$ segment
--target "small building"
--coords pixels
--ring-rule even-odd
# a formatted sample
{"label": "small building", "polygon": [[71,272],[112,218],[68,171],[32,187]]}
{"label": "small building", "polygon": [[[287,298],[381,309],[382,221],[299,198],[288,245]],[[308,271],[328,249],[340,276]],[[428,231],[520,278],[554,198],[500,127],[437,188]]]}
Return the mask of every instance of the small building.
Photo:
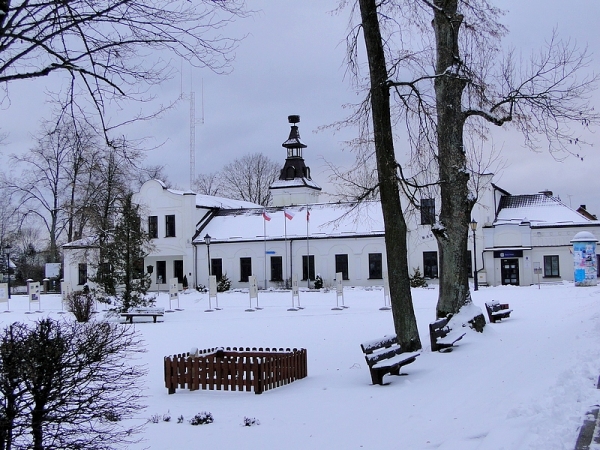
{"label": "small building", "polygon": [[488,283],[492,285],[531,285],[539,282],[570,281],[574,280],[572,246],[571,241],[577,233],[584,231],[589,232],[597,238],[600,237],[600,222],[578,212],[563,204],[560,199],[548,191],[529,195],[512,195],[494,185],[494,190],[500,197],[494,222],[483,229],[484,246],[483,251],[484,269]]}

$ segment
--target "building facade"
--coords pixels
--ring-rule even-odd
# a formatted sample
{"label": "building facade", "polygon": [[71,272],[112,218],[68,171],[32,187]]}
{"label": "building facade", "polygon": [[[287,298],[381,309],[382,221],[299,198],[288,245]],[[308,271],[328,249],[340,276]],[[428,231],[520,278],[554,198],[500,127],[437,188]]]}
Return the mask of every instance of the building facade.
{"label": "building facade", "polygon": [[[383,219],[380,202],[346,203],[319,203],[320,187],[312,180],[302,152],[308,147],[301,141],[298,129],[299,116],[288,116],[291,127],[289,138],[281,145],[286,149],[286,159],[279,178],[271,186],[272,206],[266,207],[246,202],[169,189],[159,180],[147,181],[133,199],[140,206],[146,228],[155,248],[144,262],[145,269],[152,274],[152,290],[165,289],[170,278],[177,278],[182,285],[184,276],[191,287],[208,285],[209,274],[228,277],[233,288],[248,288],[248,276],[255,275],[260,288],[276,288],[289,285],[293,275],[297,276],[301,286],[311,286],[318,274],[326,285],[333,285],[336,274],[341,272],[346,285],[363,286],[382,285],[387,271]],[[470,274],[476,269],[479,285],[529,285],[534,283],[573,280],[573,261],[570,242],[579,231],[587,231],[600,239],[600,223],[593,215],[572,210],[549,192],[527,195],[512,195],[492,183],[492,174],[480,178],[478,199],[471,213],[476,231],[464,230],[469,234]],[[407,214],[409,268],[418,271],[433,282],[439,277],[438,248],[430,227],[436,223],[440,206],[437,198],[421,198],[419,207]],[[84,240],[65,245],[65,280],[75,289],[82,288],[86,278],[87,259],[94,246]]]}

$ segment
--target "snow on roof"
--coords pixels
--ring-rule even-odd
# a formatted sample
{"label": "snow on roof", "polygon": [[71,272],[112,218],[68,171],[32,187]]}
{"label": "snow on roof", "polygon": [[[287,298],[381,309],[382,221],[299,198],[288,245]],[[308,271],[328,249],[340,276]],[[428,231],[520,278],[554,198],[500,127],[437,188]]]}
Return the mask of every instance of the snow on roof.
{"label": "snow on roof", "polygon": [[271,189],[287,188],[292,187],[299,187],[306,186],[315,189],[321,190],[321,187],[314,182],[315,181],[310,180],[305,177],[300,178],[296,177],[296,178],[289,180],[275,180],[270,186]]}
{"label": "snow on roof", "polygon": [[524,195],[511,195],[502,197],[499,206],[499,211],[494,225],[511,224],[519,224],[527,222],[534,226],[562,225],[581,224],[592,224],[597,222],[590,220],[563,204],[558,198],[541,193],[542,194]]}
{"label": "snow on roof", "polygon": [[236,209],[245,208],[262,208],[261,205],[251,202],[215,196],[201,194],[197,194],[194,192],[189,190],[185,191],[174,189],[166,188],[167,191],[176,195],[196,195],[196,206],[206,208]]}
{"label": "snow on roof", "polygon": [[[379,236],[384,234],[383,218],[379,202],[365,202],[360,204],[352,203],[330,203],[299,206],[257,208],[241,210],[221,210],[213,217],[195,240],[196,243],[204,243],[203,236],[208,233],[214,242],[231,242],[240,241],[263,240],[266,232],[266,240],[282,239],[286,236],[290,239],[306,238],[307,232],[311,239],[361,235],[372,235]],[[284,211],[293,216],[291,220],[285,218]],[[267,221],[263,217],[263,211],[271,218]],[[307,207],[310,213],[307,229]]]}
{"label": "snow on roof", "polygon": [[262,206],[258,204],[246,201],[238,200],[231,199],[222,197],[200,194],[196,194],[196,204],[198,207],[215,208],[230,209],[253,208],[262,208]]}

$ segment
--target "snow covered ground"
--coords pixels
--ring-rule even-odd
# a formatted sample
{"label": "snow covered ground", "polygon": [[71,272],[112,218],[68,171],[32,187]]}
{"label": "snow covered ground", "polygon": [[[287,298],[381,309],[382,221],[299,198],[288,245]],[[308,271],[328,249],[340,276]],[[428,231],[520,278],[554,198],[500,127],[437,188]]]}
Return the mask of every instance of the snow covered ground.
{"label": "snow covered ground", "polygon": [[[475,304],[484,309],[484,301],[495,299],[509,303],[513,312],[510,318],[486,327],[483,335],[470,330],[452,353],[431,353],[427,324],[434,320],[437,288],[412,290],[424,354],[402,369],[408,376],[386,376],[387,385],[373,387],[359,343],[393,333],[391,312],[378,310],[383,304],[383,290],[344,289],[346,311],[331,311],[336,302],[335,292],[301,292],[300,300],[305,309],[297,312],[286,311],[291,304],[291,292],[259,292],[261,310],[251,313],[243,311],[250,305],[247,291],[218,294],[221,311],[206,313],[208,294],[192,293],[180,296],[181,311],[166,314],[162,323],[136,321],[133,326],[143,335],[148,351],[143,357],[148,366],[147,387],[147,407],[138,419],[145,422],[154,415],[170,414],[171,422],[147,423],[143,442],[134,449],[189,449],[215,447],[226,449],[435,449],[454,450],[573,449],[587,411],[600,402],[600,391],[596,389],[600,368],[600,287],[576,288],[567,283],[543,286],[482,288],[473,294]],[[264,393],[180,390],[168,396],[163,377],[163,356],[190,351],[191,347],[206,348],[217,346],[300,347],[308,349],[308,377]],[[0,314],[2,326],[14,321],[32,321],[47,314],[58,319],[61,306],[58,295],[42,296],[41,308],[45,313],[25,314],[29,307],[26,296],[13,296],[10,305],[11,313]],[[186,421],[203,410],[212,413],[215,423],[193,427]],[[258,419],[260,426],[243,427],[244,417]],[[157,306],[169,307],[166,293],[160,294]],[[179,425],[175,419],[181,415],[187,420]]]}

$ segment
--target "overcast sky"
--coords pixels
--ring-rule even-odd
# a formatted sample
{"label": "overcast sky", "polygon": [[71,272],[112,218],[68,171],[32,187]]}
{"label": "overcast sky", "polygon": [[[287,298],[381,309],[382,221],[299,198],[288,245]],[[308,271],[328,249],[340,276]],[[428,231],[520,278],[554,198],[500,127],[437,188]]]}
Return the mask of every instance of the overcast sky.
{"label": "overcast sky", "polygon": [[[318,127],[344,119],[349,111],[342,106],[360,101],[347,76],[344,61],[348,13],[330,14],[338,0],[248,0],[248,7],[258,12],[251,17],[239,21],[225,31],[229,35],[246,36],[239,46],[231,75],[218,75],[183,66],[183,76],[162,84],[160,94],[166,103],[175,99],[182,93],[196,92],[196,121],[205,120],[196,127],[196,173],[219,171],[224,164],[247,153],[260,152],[284,164],[285,150],[281,145],[287,138],[289,131],[288,114],[301,115],[300,134],[307,147],[303,155],[315,181],[327,190],[331,190],[325,160],[344,166],[352,165],[353,157],[343,143],[356,135],[356,130],[348,129],[335,133],[331,130],[316,132]],[[566,203],[574,208],[585,203],[591,212],[600,215],[600,184],[598,180],[600,138],[598,132],[592,138],[593,147],[582,150],[583,160],[572,157],[558,163],[546,152],[534,153],[522,147],[522,140],[512,132],[501,130],[494,133],[494,145],[501,150],[508,165],[495,181],[501,187],[514,194],[535,193],[549,188]],[[498,0],[495,4],[508,10],[504,20],[511,33],[505,42],[526,53],[542,45],[556,26],[562,38],[574,38],[580,46],[589,46],[591,52],[600,50],[600,36],[596,22],[600,14],[600,0]],[[166,142],[161,148],[148,152],[148,163],[165,165],[170,181],[182,188],[189,188],[189,102],[183,101],[154,123],[136,126],[132,134],[152,137],[148,145]],[[11,85],[10,104],[5,102],[0,113],[0,127],[9,137],[0,157],[5,161],[7,153],[23,151],[31,146],[30,135],[35,132],[44,113],[44,79]],[[590,71],[600,72],[598,55],[594,54]],[[600,108],[600,92],[593,97]]]}

